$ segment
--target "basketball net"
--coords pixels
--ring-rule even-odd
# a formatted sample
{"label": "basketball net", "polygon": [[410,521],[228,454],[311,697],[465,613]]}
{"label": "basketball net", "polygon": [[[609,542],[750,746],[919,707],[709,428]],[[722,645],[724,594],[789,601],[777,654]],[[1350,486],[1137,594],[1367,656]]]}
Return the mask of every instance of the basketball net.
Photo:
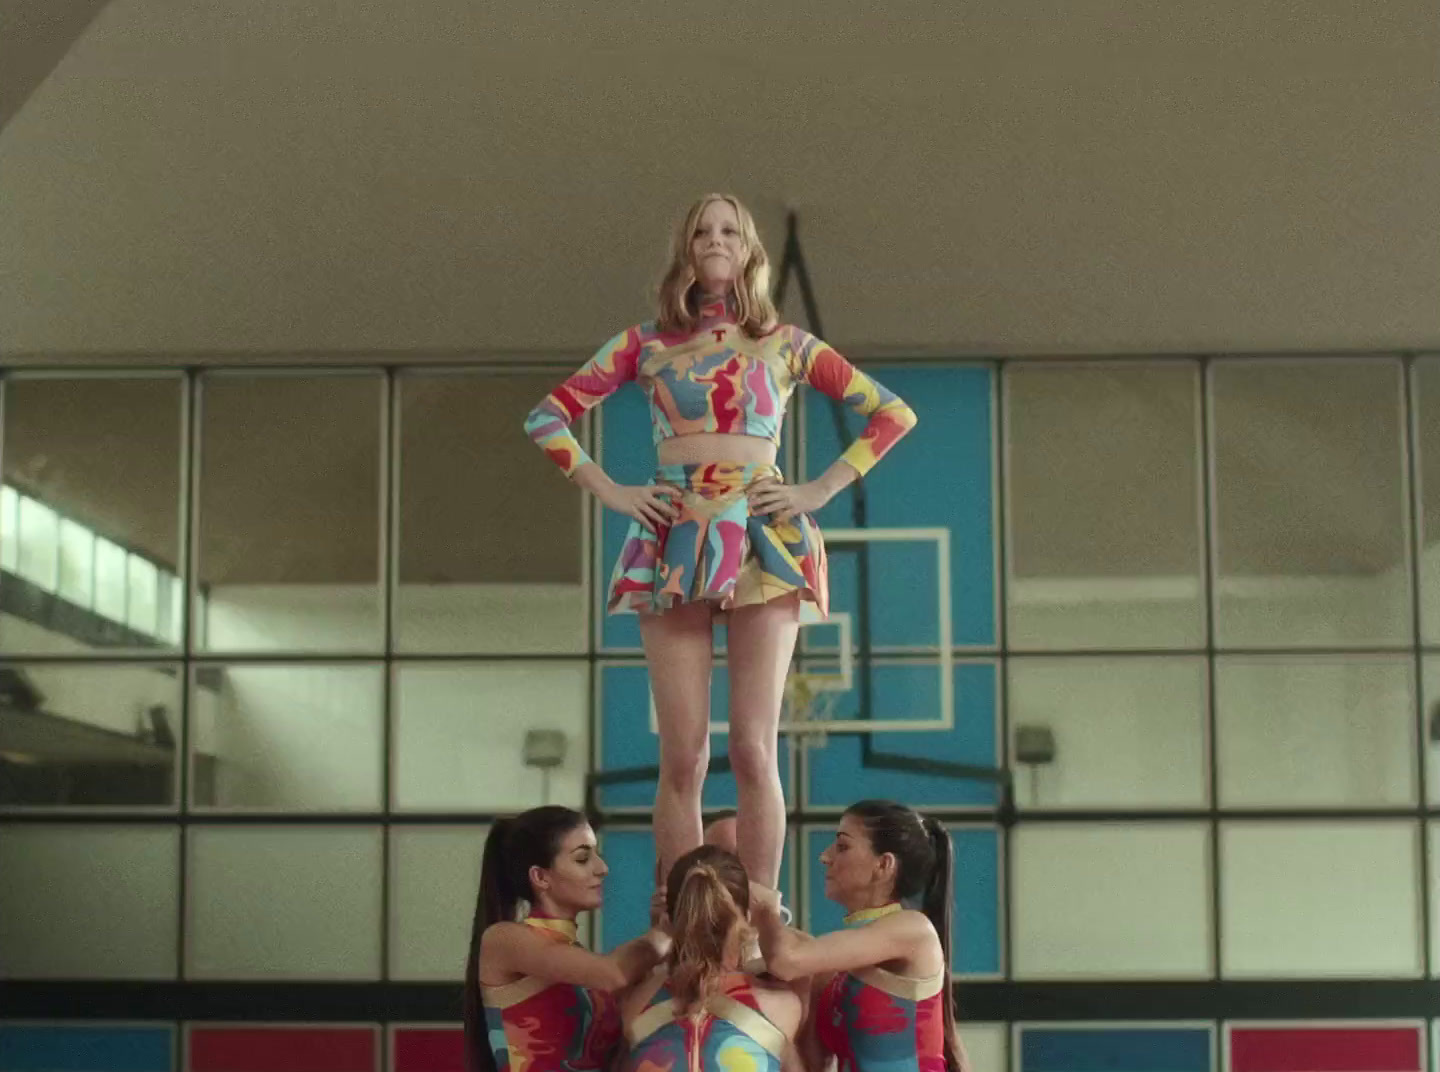
{"label": "basketball net", "polygon": [[826,739],[825,723],[830,722],[838,692],[823,687],[824,676],[792,672],[786,679],[782,709],[782,720],[797,744],[806,747],[822,746]]}

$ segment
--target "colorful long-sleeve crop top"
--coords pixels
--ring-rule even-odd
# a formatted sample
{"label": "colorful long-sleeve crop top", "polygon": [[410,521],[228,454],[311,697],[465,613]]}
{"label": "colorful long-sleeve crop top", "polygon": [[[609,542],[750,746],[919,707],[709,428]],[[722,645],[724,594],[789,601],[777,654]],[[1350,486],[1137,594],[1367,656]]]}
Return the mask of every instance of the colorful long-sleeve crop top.
{"label": "colorful long-sleeve crop top", "polygon": [[637,382],[649,399],[654,443],[685,434],[714,433],[750,435],[769,439],[778,446],[786,407],[797,385],[805,383],[869,418],[864,431],[840,456],[863,476],[918,420],[905,402],[854,366],[823,341],[792,325],[781,325],[757,340],[744,336],[724,302],[703,306],[696,329],[686,334],[662,334],[652,322],[627,329],[607,342],[593,357],[530,412],[525,425],[528,434],[568,476],[591,460],[569,429],[574,420],[628,382]]}

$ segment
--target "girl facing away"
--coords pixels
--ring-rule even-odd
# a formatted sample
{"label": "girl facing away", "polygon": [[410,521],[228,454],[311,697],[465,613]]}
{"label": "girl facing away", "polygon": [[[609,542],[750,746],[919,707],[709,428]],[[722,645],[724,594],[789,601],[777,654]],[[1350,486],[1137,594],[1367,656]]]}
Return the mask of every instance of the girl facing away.
{"label": "girl facing away", "polygon": [[665,887],[672,945],[666,964],[622,999],[621,1016],[629,1048],[618,1072],[775,1072],[798,1067],[793,1044],[804,1014],[804,1003],[791,989],[746,973],[742,968],[745,947],[750,939],[749,911],[751,883],[737,856],[708,844],[681,856],[669,871]]}

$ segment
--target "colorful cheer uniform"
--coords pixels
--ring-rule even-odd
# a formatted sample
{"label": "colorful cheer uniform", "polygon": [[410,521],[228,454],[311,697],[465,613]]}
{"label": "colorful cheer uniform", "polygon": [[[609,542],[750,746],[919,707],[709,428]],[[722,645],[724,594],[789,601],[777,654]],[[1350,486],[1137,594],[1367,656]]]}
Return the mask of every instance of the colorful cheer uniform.
{"label": "colorful cheer uniform", "polygon": [[[733,309],[720,301],[703,307],[693,332],[665,335],[651,322],[618,334],[530,413],[525,426],[532,439],[569,475],[591,460],[570,431],[571,422],[626,383],[637,382],[649,399],[654,443],[686,434],[715,433],[751,435],[779,444],[785,409],[798,384],[807,384],[869,418],[864,431],[841,456],[863,476],[917,421],[910,407],[819,339],[792,325],[781,325],[757,340],[746,337],[735,323]],[[828,601],[825,550],[817,525],[805,515],[779,525],[749,514],[745,492],[757,479],[782,479],[775,465],[714,464],[661,466],[653,481],[681,488],[680,518],[658,531],[633,521],[611,579],[609,611],[659,611],[688,601],[707,600],[722,609],[764,602],[797,591],[824,616]]]}
{"label": "colorful cheer uniform", "polygon": [[[945,970],[923,979],[900,976],[875,966],[853,972],[837,973],[819,995],[815,1014],[818,1039],[826,1051],[837,1058],[838,1072],[945,1072],[943,989],[948,981]],[[846,926],[864,925],[902,908],[895,903],[846,916]]]}
{"label": "colorful cheer uniform", "polygon": [[627,1029],[631,1048],[619,1072],[779,1072],[787,1040],[783,1032],[761,1013],[749,979],[737,972],[726,979],[720,993],[708,998],[699,1015],[676,1014],[668,988],[662,985],[646,1008]]}
{"label": "colorful cheer uniform", "polygon": [[[500,986],[481,986],[489,1038],[498,1072],[603,1072],[614,1058],[621,1036],[618,1006],[611,994],[565,983],[555,983],[533,977],[525,977]],[[523,921],[554,941],[574,944],[577,936],[574,921],[532,917]]]}

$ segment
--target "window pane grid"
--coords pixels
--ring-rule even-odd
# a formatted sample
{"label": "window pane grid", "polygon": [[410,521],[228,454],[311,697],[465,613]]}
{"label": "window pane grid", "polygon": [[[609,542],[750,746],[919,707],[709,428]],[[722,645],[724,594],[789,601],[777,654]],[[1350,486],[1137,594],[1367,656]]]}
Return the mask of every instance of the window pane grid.
{"label": "window pane grid", "polygon": [[[56,534],[48,552],[31,554],[29,565],[33,572],[39,560],[51,574],[50,590],[83,607],[83,598],[70,599],[88,592],[90,608],[105,614],[112,620],[169,643],[179,639],[178,610],[185,596],[180,578],[51,510]],[[1388,627],[1382,622],[1372,633],[1353,643],[1336,642],[1326,647],[1308,640],[1310,634],[1292,646],[1280,641],[1273,645],[1252,630],[1244,635],[1219,632],[1214,642],[1185,638],[1182,642],[1149,650],[1126,647],[1123,642],[1110,649],[1078,645],[1073,649],[1044,649],[1044,658],[1105,661],[1162,656],[1188,659],[1204,665],[1209,672],[1225,678],[1228,664],[1262,655],[1302,654],[1318,658],[1361,659],[1379,654],[1412,656],[1418,665],[1423,656],[1440,657],[1440,638],[1425,630],[1410,636],[1408,643],[1387,638],[1375,641]],[[1059,823],[1109,814],[1132,821],[1142,817],[1168,823],[1170,818],[1205,815],[1232,822],[1245,822],[1266,810],[1244,795],[1227,794],[1223,787],[1218,801],[1186,800],[1173,817],[1155,814],[1153,806],[1131,805],[1119,800],[1113,804],[1076,803],[1086,814],[1067,815],[1044,807],[1044,801],[1035,801],[1047,821]],[[344,817],[359,822],[369,818],[390,829],[401,823],[427,822],[431,817],[480,823],[488,813],[406,807],[398,810],[392,800],[381,800],[377,806]],[[376,652],[357,657],[376,661],[389,668],[432,661],[439,655],[480,665],[507,660],[504,652],[431,651],[428,647],[398,652],[387,642]],[[1420,778],[1419,790],[1412,782],[1399,799],[1378,801],[1372,806],[1388,817],[1434,815],[1438,800],[1436,778],[1420,770],[1411,774]],[[18,526],[23,526],[22,518],[45,517],[44,510],[24,510],[25,499],[7,486],[0,507],[0,566],[8,562],[19,541],[6,539],[8,518],[13,512]],[[1339,816],[1354,811],[1370,811],[1370,800],[1364,802],[1353,800],[1317,801],[1295,805],[1288,801],[1276,805],[1285,816]],[[1001,676],[1008,676],[1040,654],[1033,646],[1006,643],[995,647]],[[1419,587],[1424,581],[1424,562],[1402,567],[1401,589],[1423,607],[1427,607],[1428,592]],[[1396,702],[1408,708],[1410,720],[1429,712],[1427,681],[1416,681],[1410,695]],[[87,574],[66,552],[67,540],[79,543],[87,532],[92,542],[92,561]],[[201,826],[221,821],[220,817],[191,814],[191,800],[179,801],[180,823]],[[1215,600],[1247,599],[1244,584],[1215,583]],[[1224,697],[1206,694],[1198,701],[1206,714],[1225,702]],[[183,657],[187,670],[204,666],[221,658],[210,659],[192,654]],[[1219,566],[1219,557],[1202,563],[1202,580],[1219,581],[1212,572]],[[935,814],[974,820],[975,811],[937,808]],[[1206,772],[1219,763],[1223,781],[1225,759],[1207,754],[1200,759]],[[383,581],[392,597],[396,587],[394,567],[387,564]],[[333,662],[320,652],[311,655],[293,654],[295,661]],[[1402,494],[1411,494],[1407,475],[1403,471],[1394,476]],[[589,577],[588,584],[603,586],[608,563],[600,563],[599,576]],[[1440,487],[1440,476],[1435,476],[1424,491],[1427,503]],[[394,497],[384,506],[380,523],[386,525],[396,507]],[[1200,376],[1197,390],[1212,391],[1214,375]],[[997,576],[1002,610],[1008,594],[1006,577]],[[1423,538],[1415,544],[1423,549],[1424,518],[1417,509],[1416,530]],[[1411,756],[1413,767],[1426,767],[1425,759],[1433,757],[1435,745],[1427,757]],[[1422,939],[1430,947],[1434,946],[1432,919]],[[225,657],[225,662],[240,666],[251,661],[246,657]],[[1433,855],[1433,838],[1417,849],[1422,854]],[[1212,862],[1216,872],[1223,874],[1225,866],[1223,855]],[[576,653],[582,661],[601,657],[593,649],[586,653]],[[396,701],[392,698],[384,719],[394,720]],[[1426,741],[1419,732],[1411,740],[1410,750]],[[977,648],[956,648],[956,654],[977,655]],[[523,662],[526,651],[509,654],[510,659]],[[195,606],[203,606],[204,592],[195,592]],[[256,822],[276,822],[276,816],[256,817]],[[110,570],[111,586],[107,593],[105,583],[105,570]],[[1412,403],[1418,408],[1424,397],[1418,391]],[[624,661],[613,652],[603,656],[610,661]],[[1222,716],[1219,747],[1223,747],[1225,729]],[[1424,452],[1420,450],[1416,468],[1426,460]],[[113,580],[118,574],[125,582],[117,588]],[[1198,524],[1208,524],[1213,518],[1200,516]],[[310,818],[312,822],[329,815],[325,812]],[[1411,421],[1419,422],[1419,414],[1410,414]],[[387,739],[389,749],[396,749],[396,743]],[[39,525],[45,531],[50,520]],[[1009,743],[1013,748],[1013,725]],[[1419,365],[1413,371],[1419,380]],[[285,815],[286,822],[298,817]],[[1012,894],[1002,889],[1002,897]],[[1432,375],[1440,377],[1439,368]],[[1265,642],[1250,643],[1257,638]]]}

